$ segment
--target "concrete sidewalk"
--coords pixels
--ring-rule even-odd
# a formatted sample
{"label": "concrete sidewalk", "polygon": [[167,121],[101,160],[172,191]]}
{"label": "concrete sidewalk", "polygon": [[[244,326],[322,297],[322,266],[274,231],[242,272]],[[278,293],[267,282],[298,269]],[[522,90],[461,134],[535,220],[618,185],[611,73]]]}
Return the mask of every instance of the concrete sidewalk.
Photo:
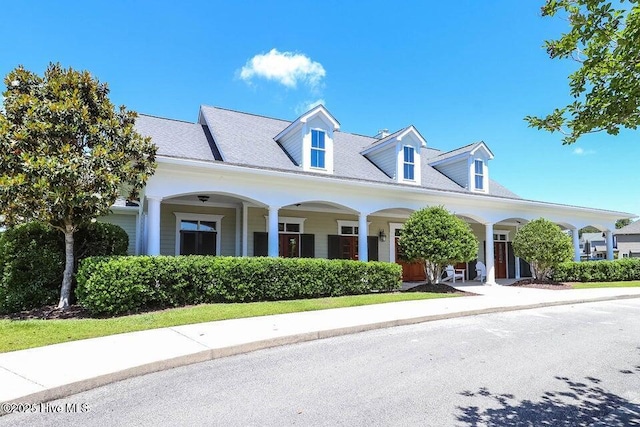
{"label": "concrete sidewalk", "polygon": [[461,284],[458,288],[481,295],[452,298],[392,303],[221,321],[128,333],[0,354],[0,402],[42,402],[63,397],[126,378],[189,364],[265,348],[382,328],[456,317],[558,305],[640,297],[640,288],[611,288],[572,290],[549,290]]}

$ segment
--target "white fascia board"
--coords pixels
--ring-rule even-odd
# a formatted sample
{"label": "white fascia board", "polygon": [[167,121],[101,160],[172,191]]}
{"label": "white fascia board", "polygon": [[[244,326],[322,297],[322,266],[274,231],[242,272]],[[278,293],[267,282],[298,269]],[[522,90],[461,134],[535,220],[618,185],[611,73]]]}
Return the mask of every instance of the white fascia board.
{"label": "white fascia board", "polygon": [[288,134],[299,129],[304,124],[308,122],[308,120],[317,115],[322,115],[327,122],[333,127],[333,131],[339,130],[340,126],[339,122],[328,112],[324,106],[320,105],[305,113],[294,121],[277,135],[273,138],[276,142],[283,138]]}
{"label": "white fascia board", "polygon": [[473,155],[479,150],[482,149],[486,153],[489,160],[492,160],[494,157],[493,153],[489,149],[484,142],[480,142],[477,146],[470,151],[470,154]]}
{"label": "white fascia board", "polygon": [[429,162],[429,165],[433,167],[443,164],[454,163],[459,161],[468,159],[471,155],[471,151],[465,151],[454,156],[439,160],[433,162]]}
{"label": "white fascia board", "polygon": [[137,215],[139,212],[139,206],[118,206],[114,205],[110,207],[110,209],[114,214],[118,214]]}
{"label": "white fascia board", "polygon": [[425,147],[426,149],[426,141],[412,124],[407,129],[396,137],[397,141],[401,141],[405,136],[410,135],[414,136],[419,142],[421,147]]}
{"label": "white fascia board", "polygon": [[348,187],[401,191],[407,194],[429,195],[449,198],[455,200],[463,200],[493,204],[498,203],[507,207],[559,209],[570,214],[575,213],[580,213],[604,215],[614,220],[622,218],[636,218],[636,215],[624,212],[575,206],[524,199],[513,199],[485,194],[479,194],[432,189],[408,184],[391,184],[347,179],[330,175],[315,176],[286,171],[271,170],[231,164],[220,162],[211,162],[158,156],[155,161],[169,165],[193,167],[214,170],[282,178],[289,180],[293,179],[303,182],[312,182],[317,184],[320,180],[334,182],[343,187]]}
{"label": "white fascia board", "polygon": [[410,134],[414,136],[419,142],[421,147],[426,147],[426,141],[415,128],[412,124],[402,132],[394,137],[382,142],[378,141],[371,146],[361,151],[360,154],[365,155],[369,154],[373,152],[381,150],[392,144],[399,142],[406,136]]}

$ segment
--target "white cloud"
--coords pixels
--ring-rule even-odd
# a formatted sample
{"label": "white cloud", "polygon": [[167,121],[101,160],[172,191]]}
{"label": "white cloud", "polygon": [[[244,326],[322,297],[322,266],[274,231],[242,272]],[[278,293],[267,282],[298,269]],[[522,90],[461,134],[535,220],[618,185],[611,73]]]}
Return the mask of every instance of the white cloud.
{"label": "white cloud", "polygon": [[576,155],[581,156],[593,154],[597,153],[594,151],[596,150],[584,150],[584,149],[580,147],[576,147],[573,151],[572,153]]}
{"label": "white cloud", "polygon": [[326,103],[324,99],[321,98],[314,101],[310,101],[308,100],[301,103],[296,106],[295,111],[296,114],[300,115],[308,111],[321,104],[326,106]]}
{"label": "white cloud", "polygon": [[249,59],[239,72],[240,79],[250,83],[254,77],[258,77],[275,81],[283,85],[294,89],[298,83],[305,83],[313,89],[319,85],[326,74],[324,67],[318,62],[314,62],[310,58],[303,54],[288,52],[280,52],[275,48],[265,54],[259,54]]}

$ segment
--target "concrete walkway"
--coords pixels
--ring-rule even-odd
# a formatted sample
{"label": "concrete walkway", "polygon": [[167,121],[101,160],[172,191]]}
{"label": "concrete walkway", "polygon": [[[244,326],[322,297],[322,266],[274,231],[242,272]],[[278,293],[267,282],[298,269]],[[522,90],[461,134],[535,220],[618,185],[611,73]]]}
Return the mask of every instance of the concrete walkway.
{"label": "concrete walkway", "polygon": [[581,290],[548,290],[479,285],[468,282],[459,286],[463,290],[481,295],[475,296],[392,303],[221,321],[128,333],[0,354],[0,402],[42,402],[67,396],[102,385],[134,376],[194,363],[265,348],[376,329],[417,323],[447,318],[558,305],[640,297],[640,288],[609,288]]}

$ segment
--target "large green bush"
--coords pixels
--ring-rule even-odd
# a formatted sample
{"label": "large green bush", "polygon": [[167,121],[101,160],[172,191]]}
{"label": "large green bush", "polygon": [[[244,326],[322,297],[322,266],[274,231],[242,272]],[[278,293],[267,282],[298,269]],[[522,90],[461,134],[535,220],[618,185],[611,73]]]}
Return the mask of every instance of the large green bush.
{"label": "large green bush", "polygon": [[604,261],[568,262],[559,264],[554,270],[552,276],[553,280],[561,282],[600,282],[617,281],[640,280],[640,258],[629,258],[620,260]]}
{"label": "large green bush", "polygon": [[531,265],[532,272],[535,278],[541,280],[548,279],[553,269],[558,265],[563,262],[569,261],[573,257],[574,251],[571,237],[563,233],[559,226],[543,218],[539,218],[528,223],[517,231],[512,244],[515,256],[523,259]]}
{"label": "large green bush", "polygon": [[[62,233],[48,225],[36,221],[6,230],[0,238],[0,313],[8,313],[56,303],[59,296],[65,259],[64,252],[64,239]],[[125,255],[128,247],[128,236],[122,228],[116,225],[96,222],[81,228],[76,232],[76,260],[91,256]]]}
{"label": "large green bush", "polygon": [[478,242],[469,225],[440,206],[426,208],[413,212],[403,226],[399,243],[403,258],[410,261],[415,261],[423,263],[425,267],[426,277],[429,283],[439,282],[443,269],[448,265],[472,260],[477,256]]}
{"label": "large green bush", "polygon": [[139,311],[151,308],[160,308],[203,303],[221,303],[295,299],[361,294],[377,291],[389,291],[398,289],[401,283],[401,267],[396,264],[380,262],[362,262],[345,260],[266,258],[249,258],[198,256],[187,256],[173,257],[160,256],[156,257],[95,257],[82,260],[77,277],[78,283],[76,294],[80,304],[95,314],[119,314]]}

